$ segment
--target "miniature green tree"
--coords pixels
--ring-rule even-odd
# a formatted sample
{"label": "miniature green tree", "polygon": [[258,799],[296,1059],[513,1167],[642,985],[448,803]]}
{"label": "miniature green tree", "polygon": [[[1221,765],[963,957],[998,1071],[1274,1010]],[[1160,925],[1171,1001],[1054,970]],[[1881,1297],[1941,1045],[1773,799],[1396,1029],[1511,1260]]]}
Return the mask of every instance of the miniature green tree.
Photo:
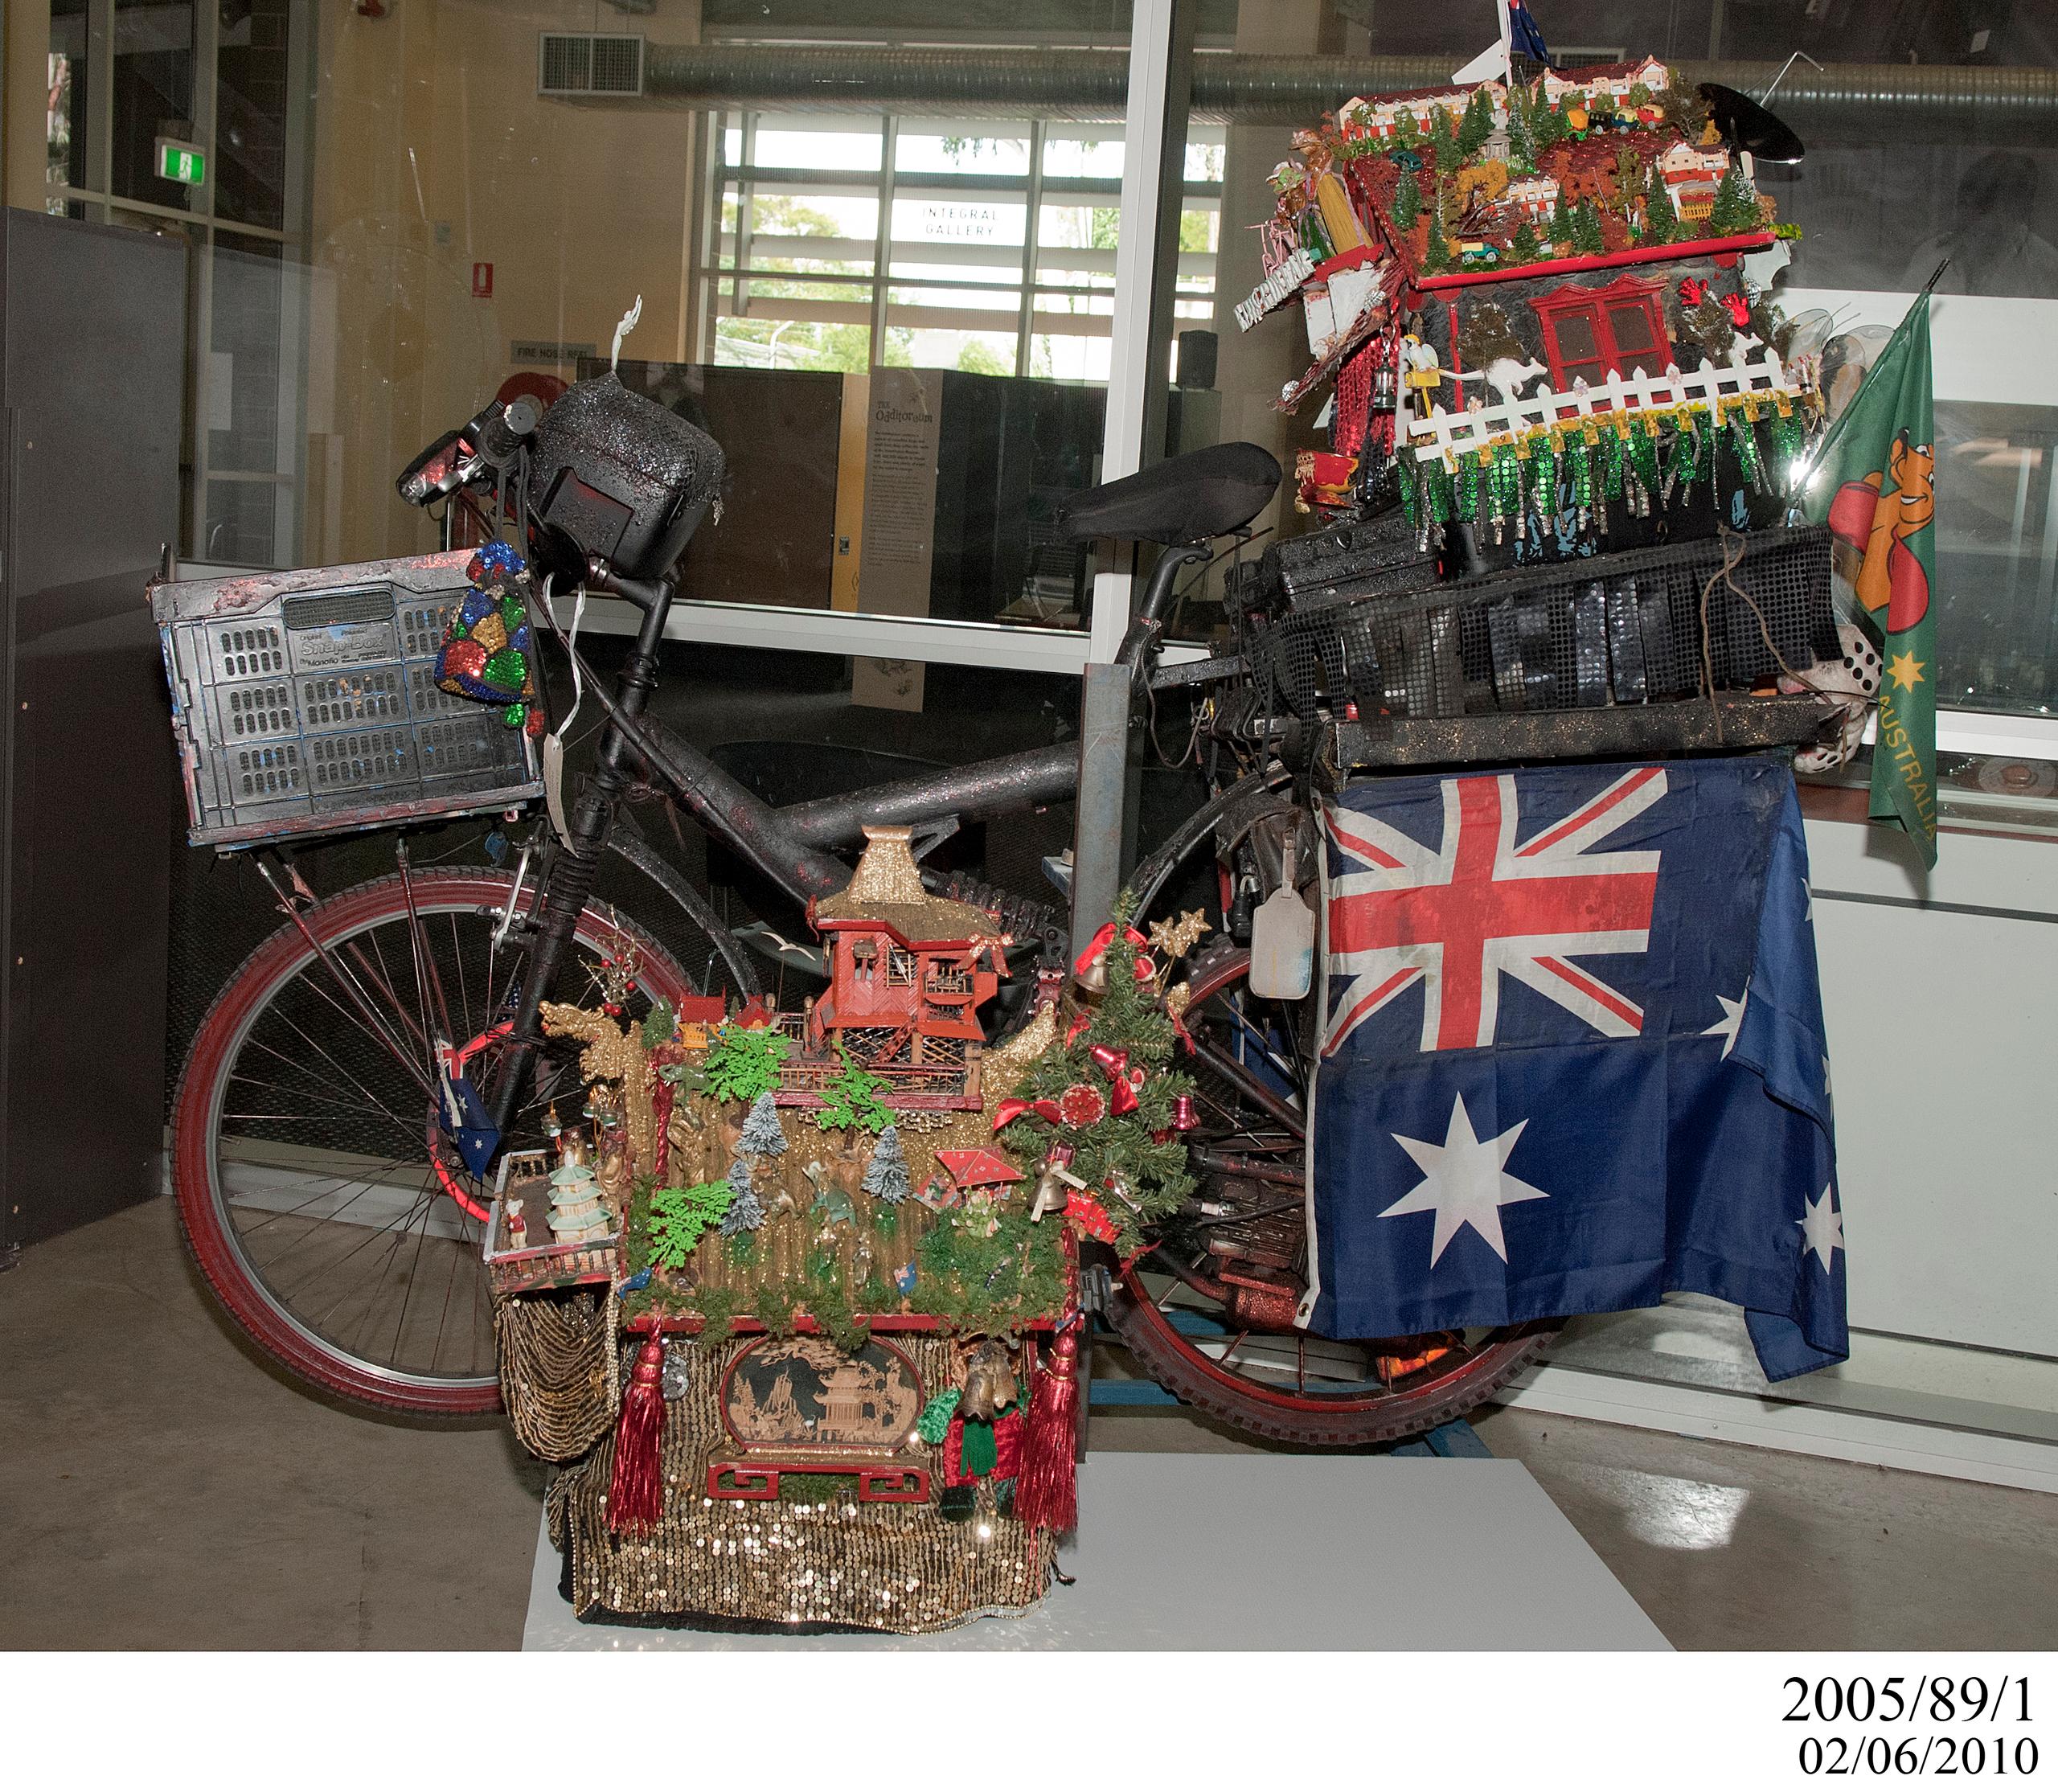
{"label": "miniature green tree", "polygon": [[1465,161],[1477,154],[1494,129],[1493,105],[1486,88],[1483,86],[1475,89],[1457,129],[1455,141],[1459,161]]}
{"label": "miniature green tree", "polygon": [[1511,261],[1520,263],[1532,261],[1542,258],[1543,249],[1527,217],[1518,222],[1511,242],[1509,254]]}
{"label": "miniature green tree", "polygon": [[1533,174],[1535,171],[1536,142],[1523,105],[1518,93],[1511,92],[1508,106],[1509,159],[1511,169],[1518,174]]}
{"label": "miniature green tree", "polygon": [[741,1130],[738,1147],[740,1151],[763,1156],[775,1156],[785,1153],[789,1144],[779,1121],[775,1097],[768,1091],[757,1096]]}
{"label": "miniature green tree", "polygon": [[657,1189],[650,1196],[649,1232],[651,1264],[660,1268],[674,1270],[683,1269],[705,1232],[723,1221],[737,1196],[728,1181],[717,1181],[684,1187]]}
{"label": "miniature green tree", "polygon": [[1645,83],[1638,82],[1632,84],[1626,96],[1626,105],[1633,112],[1653,105],[1654,97],[1651,89]]}
{"label": "miniature green tree", "polygon": [[761,1202],[755,1191],[746,1187],[738,1189],[735,1199],[721,1220],[719,1229],[722,1236],[732,1238],[756,1230],[764,1224],[766,1217]]}
{"label": "miniature green tree", "polygon": [[879,1096],[886,1084],[858,1064],[846,1047],[838,1042],[835,1048],[844,1068],[822,1091],[822,1105],[814,1117],[821,1130],[862,1129],[876,1134],[894,1124],[894,1112]]}
{"label": "miniature green tree", "polygon": [[1590,202],[1582,202],[1572,209],[1572,218],[1573,245],[1577,253],[1585,256],[1598,256],[1606,252],[1599,214]]}
{"label": "miniature green tree", "polygon": [[1441,180],[1453,175],[1460,160],[1457,133],[1449,109],[1440,105],[1433,109],[1429,139],[1434,155],[1436,173]]}
{"label": "miniature green tree", "polygon": [[1646,244],[1658,245],[1671,241],[1675,235],[1677,221],[1669,196],[1662,185],[1646,196],[1642,225],[1638,234],[1638,242]]}
{"label": "miniature green tree", "polygon": [[1396,182],[1390,208],[1390,215],[1396,229],[1404,235],[1411,232],[1421,214],[1421,190],[1412,173],[1404,170]]}
{"label": "miniature green tree", "polygon": [[1569,249],[1574,243],[1574,228],[1572,214],[1561,190],[1556,196],[1548,227],[1548,236],[1553,244],[1562,249]]}
{"label": "miniature green tree", "polygon": [[899,1138],[897,1126],[890,1124],[879,1132],[860,1186],[863,1192],[896,1207],[912,1193],[907,1160]]}
{"label": "miniature green tree", "polygon": [[781,1065],[792,1051],[792,1044],[784,1035],[772,1028],[752,1029],[728,1023],[719,1028],[709,1044],[703,1063],[707,1089],[717,1101],[755,1101],[777,1087]]}
{"label": "miniature green tree", "polygon": [[1756,194],[1739,169],[1733,162],[1719,183],[1708,224],[1710,234],[1717,237],[1745,234],[1757,230],[1759,221]]}
{"label": "miniature green tree", "polygon": [[1533,110],[1531,118],[1531,129],[1533,139],[1539,151],[1564,140],[1570,133],[1570,126],[1564,113],[1559,108],[1540,102]]}

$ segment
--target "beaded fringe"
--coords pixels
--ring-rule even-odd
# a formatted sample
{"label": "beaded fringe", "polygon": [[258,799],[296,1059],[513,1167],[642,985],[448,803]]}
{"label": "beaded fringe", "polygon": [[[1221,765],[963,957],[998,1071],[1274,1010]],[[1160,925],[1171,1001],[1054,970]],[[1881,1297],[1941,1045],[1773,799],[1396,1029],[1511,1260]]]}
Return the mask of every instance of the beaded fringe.
{"label": "beaded fringe", "polygon": [[494,1314],[503,1401],[519,1440],[532,1454],[548,1462],[568,1462],[586,1452],[611,1426],[619,1400],[612,1298],[605,1307],[591,1293],[536,1294],[498,1301]]}
{"label": "beaded fringe", "polygon": [[[608,1529],[605,1503],[612,1474],[613,1431],[553,1483],[547,1507],[551,1542],[569,1556],[572,1601],[578,1617],[697,1618],[756,1625],[847,1626],[912,1634],[940,1630],[990,1613],[1018,1614],[1037,1603],[1047,1588],[1055,1562],[1056,1540],[993,1510],[990,1491],[982,1488],[980,1511],[964,1523],[944,1520],[933,1504],[856,1503],[851,1480],[826,1502],[710,1500],[703,1492],[706,1460],[725,1439],[716,1400],[721,1375],[741,1345],[687,1347],[685,1395],[668,1404],[662,1454],[665,1506],[656,1530],[645,1536],[613,1538]],[[952,1345],[940,1338],[896,1338],[930,1388],[949,1384],[955,1365]]]}

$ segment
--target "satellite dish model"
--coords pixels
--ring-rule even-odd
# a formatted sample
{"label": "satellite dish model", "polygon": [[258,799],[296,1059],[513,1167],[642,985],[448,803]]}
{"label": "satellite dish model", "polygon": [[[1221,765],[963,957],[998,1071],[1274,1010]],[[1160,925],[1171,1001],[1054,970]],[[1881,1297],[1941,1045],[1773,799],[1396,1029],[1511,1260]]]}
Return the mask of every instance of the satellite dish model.
{"label": "satellite dish model", "polygon": [[1804,146],[1794,132],[1777,116],[1744,93],[1720,84],[1702,83],[1698,90],[1708,105],[1712,118],[1725,143],[1734,152],[1775,164],[1799,163],[1804,158]]}

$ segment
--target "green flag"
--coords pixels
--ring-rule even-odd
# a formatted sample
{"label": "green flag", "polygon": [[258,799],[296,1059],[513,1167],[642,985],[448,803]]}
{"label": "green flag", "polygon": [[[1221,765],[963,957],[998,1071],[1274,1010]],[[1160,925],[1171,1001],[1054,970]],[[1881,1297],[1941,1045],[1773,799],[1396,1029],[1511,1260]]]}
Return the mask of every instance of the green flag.
{"label": "green flag", "polygon": [[1871,818],[1896,822],[1914,839],[1927,865],[1936,863],[1936,654],[1932,596],[1934,578],[1934,473],[1929,300],[1926,292],[1917,299],[1850,404],[1830,427],[1803,499],[1809,516],[1831,528],[1839,580],[1885,643],[1869,806]]}

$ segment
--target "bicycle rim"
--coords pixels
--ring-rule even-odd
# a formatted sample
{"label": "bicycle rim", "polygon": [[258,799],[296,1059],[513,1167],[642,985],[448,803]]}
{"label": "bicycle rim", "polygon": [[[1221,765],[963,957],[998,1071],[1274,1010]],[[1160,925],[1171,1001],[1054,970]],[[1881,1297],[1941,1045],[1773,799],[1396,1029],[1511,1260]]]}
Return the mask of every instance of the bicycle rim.
{"label": "bicycle rim", "polygon": [[[260,1347],[295,1375],[337,1393],[393,1409],[442,1413],[486,1412],[498,1404],[490,1302],[480,1254],[482,1224],[466,1208],[485,1208],[491,1189],[467,1173],[437,1126],[426,1040],[440,1035],[462,1044],[506,1017],[519,989],[524,953],[491,942],[512,880],[489,873],[433,871],[363,885],[313,908],[301,919],[322,949],[291,925],[261,946],[223,990],[196,1037],[174,1106],[174,1159],[180,1216],[197,1261],[232,1315]],[[691,991],[684,972],[635,925],[595,904],[585,911],[552,996],[591,1005],[602,999],[592,971],[599,958],[633,954],[637,974],[627,1018]],[[540,1146],[546,1113],[577,1124],[584,1097],[575,1048],[564,1044],[540,1060],[508,1133],[509,1148]],[[492,1080],[490,1047],[472,1065],[482,1088]]]}

